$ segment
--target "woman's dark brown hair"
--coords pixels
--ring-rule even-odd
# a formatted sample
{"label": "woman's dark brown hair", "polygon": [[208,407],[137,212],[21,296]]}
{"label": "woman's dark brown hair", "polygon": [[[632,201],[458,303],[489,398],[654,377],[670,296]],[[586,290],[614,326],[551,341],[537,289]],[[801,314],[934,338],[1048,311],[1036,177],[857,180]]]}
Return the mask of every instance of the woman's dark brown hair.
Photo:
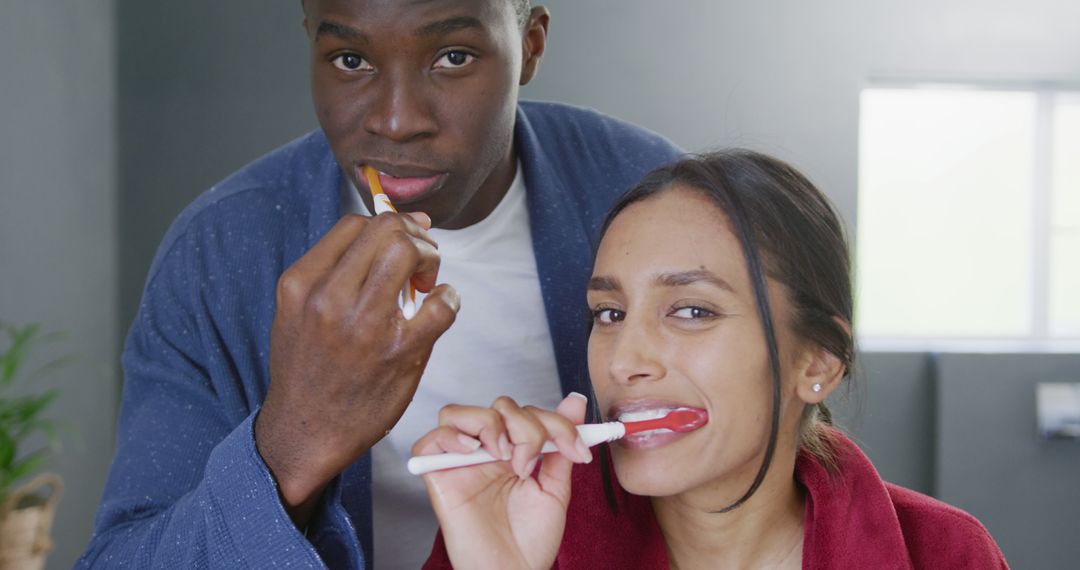
{"label": "woman's dark brown hair", "polygon": [[[836,356],[845,367],[845,377],[849,376],[854,364],[854,344],[850,326],[853,308],[849,253],[842,224],[828,199],[805,177],[790,165],[761,153],[745,150],[731,150],[688,157],[653,171],[615,203],[602,226],[601,239],[615,218],[627,207],[660,194],[677,185],[692,188],[708,198],[726,215],[732,230],[741,243],[768,352],[772,386],[771,429],[763,461],[751,486],[742,497],[719,512],[734,510],[752,496],[766,476],[777,444],[780,403],[780,362],[775,325],[767,295],[766,276],[784,285],[791,301],[794,333],[801,339],[821,347]],[[800,429],[800,445],[831,469],[835,466],[828,426],[832,417],[824,403],[807,407]],[[614,496],[607,468],[602,468],[605,475],[605,490],[613,505]],[[595,396],[590,415],[599,419]]]}

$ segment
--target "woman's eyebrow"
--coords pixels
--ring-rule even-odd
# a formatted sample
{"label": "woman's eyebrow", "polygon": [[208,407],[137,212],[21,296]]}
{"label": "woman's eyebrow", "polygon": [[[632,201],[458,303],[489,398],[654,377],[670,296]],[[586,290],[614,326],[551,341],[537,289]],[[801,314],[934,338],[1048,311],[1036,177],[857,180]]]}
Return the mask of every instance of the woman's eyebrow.
{"label": "woman's eyebrow", "polygon": [[664,286],[673,287],[684,286],[703,281],[707,282],[727,291],[734,293],[734,288],[726,281],[710,271],[703,269],[669,273],[663,273],[656,276],[655,282]]}
{"label": "woman's eyebrow", "polygon": [[616,278],[603,276],[595,276],[590,279],[587,286],[587,290],[592,291],[616,291],[621,290],[621,286],[619,282]]}

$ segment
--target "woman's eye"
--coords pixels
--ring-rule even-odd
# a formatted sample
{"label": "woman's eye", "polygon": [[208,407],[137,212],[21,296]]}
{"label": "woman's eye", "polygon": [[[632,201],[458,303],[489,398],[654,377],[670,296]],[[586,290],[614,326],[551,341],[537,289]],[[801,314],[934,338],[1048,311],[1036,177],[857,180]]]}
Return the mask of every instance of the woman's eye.
{"label": "woman's eye", "polygon": [[345,71],[365,71],[373,69],[371,65],[359,55],[346,53],[335,57],[332,61],[333,65],[339,69]]}
{"label": "woman's eye", "polygon": [[676,309],[669,315],[678,318],[691,320],[711,318],[717,316],[714,312],[704,308],[695,306],[689,306]]}
{"label": "woman's eye", "polygon": [[596,323],[603,325],[610,324],[621,321],[625,318],[625,313],[616,309],[606,308],[601,308],[593,311],[593,318]]}
{"label": "woman's eye", "polygon": [[461,68],[475,60],[475,56],[463,51],[451,51],[446,53],[437,60],[435,64],[435,68],[451,68],[449,69]]}

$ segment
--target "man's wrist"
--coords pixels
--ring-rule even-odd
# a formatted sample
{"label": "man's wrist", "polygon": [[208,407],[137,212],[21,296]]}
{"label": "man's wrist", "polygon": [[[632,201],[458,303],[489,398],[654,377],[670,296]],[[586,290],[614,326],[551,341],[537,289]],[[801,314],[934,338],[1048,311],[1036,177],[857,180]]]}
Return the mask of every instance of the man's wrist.
{"label": "man's wrist", "polygon": [[319,502],[323,491],[333,476],[321,477],[313,471],[319,463],[281,452],[290,449],[300,449],[305,446],[294,444],[281,445],[274,433],[272,422],[268,422],[263,409],[255,419],[254,433],[256,450],[276,483],[278,494],[282,504],[298,528],[306,527]]}

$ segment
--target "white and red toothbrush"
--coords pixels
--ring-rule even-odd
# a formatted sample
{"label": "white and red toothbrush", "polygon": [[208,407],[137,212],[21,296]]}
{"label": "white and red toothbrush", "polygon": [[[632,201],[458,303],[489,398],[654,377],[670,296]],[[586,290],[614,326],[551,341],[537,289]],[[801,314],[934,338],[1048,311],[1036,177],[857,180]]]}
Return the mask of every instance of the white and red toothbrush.
{"label": "white and red toothbrush", "polygon": [[[640,421],[624,422],[615,421],[597,424],[584,424],[577,426],[580,437],[587,446],[591,447],[600,443],[614,441],[633,434],[660,429],[667,429],[673,432],[683,433],[695,430],[707,423],[708,417],[704,410],[683,408],[671,411],[661,418]],[[499,461],[485,450],[481,449],[471,453],[447,453],[412,457],[406,465],[410,473],[417,475],[440,470]],[[555,444],[549,441],[542,448],[541,453],[550,453],[558,451]]]}

